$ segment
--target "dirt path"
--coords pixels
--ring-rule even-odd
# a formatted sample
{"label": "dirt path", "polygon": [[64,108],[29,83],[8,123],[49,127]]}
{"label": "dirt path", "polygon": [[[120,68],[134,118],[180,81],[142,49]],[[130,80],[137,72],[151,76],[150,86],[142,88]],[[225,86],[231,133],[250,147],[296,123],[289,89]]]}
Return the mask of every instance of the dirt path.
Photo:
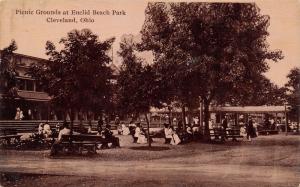
{"label": "dirt path", "polygon": [[260,137],[253,142],[244,142],[236,143],[228,142],[225,144],[212,144],[194,143],[178,146],[163,145],[163,140],[156,140],[153,146],[157,148],[164,148],[158,151],[141,150],[145,145],[132,145],[130,137],[122,137],[122,149],[115,149],[101,150],[96,157],[61,157],[53,159],[49,158],[49,151],[30,151],[0,150],[0,176],[7,176],[0,178],[0,186],[54,186],[58,187],[63,186],[155,186],[195,186],[212,187],[216,186],[229,187],[298,187],[300,183],[300,170],[299,163],[300,149],[298,136],[280,136]]}
{"label": "dirt path", "polygon": [[58,159],[42,158],[44,159],[21,156],[16,156],[12,155],[0,160],[0,167],[1,172],[16,172],[36,174],[41,174],[69,176],[91,177],[109,178],[115,180],[122,181],[130,179],[132,181],[147,181],[151,180],[158,181],[177,181],[222,182],[225,184],[236,184],[245,183],[250,185],[257,184],[272,184],[272,186],[297,186],[299,182],[300,171],[298,167],[262,166],[219,164],[189,164],[171,163],[171,164],[158,160],[145,162],[139,161],[126,161],[122,162],[104,161],[96,161],[77,159]]}

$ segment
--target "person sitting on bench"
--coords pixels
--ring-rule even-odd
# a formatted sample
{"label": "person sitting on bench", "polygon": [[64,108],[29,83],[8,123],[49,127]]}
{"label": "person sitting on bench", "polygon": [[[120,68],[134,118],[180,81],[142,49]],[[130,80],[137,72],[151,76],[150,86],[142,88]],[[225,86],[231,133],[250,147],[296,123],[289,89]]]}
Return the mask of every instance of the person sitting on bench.
{"label": "person sitting on bench", "polygon": [[136,141],[136,143],[140,144],[144,144],[148,142],[147,141],[146,135],[141,126],[140,123],[137,123],[136,126],[134,138],[138,139]]}
{"label": "person sitting on bench", "polygon": [[193,140],[193,133],[192,129],[191,124],[187,124],[186,133],[186,142],[189,142]]}
{"label": "person sitting on bench", "polygon": [[169,131],[171,134],[172,138],[170,144],[173,145],[179,145],[177,144],[181,143],[181,141],[173,126],[169,126],[170,131]]}
{"label": "person sitting on bench", "polygon": [[112,143],[112,147],[120,147],[119,138],[114,136],[113,137],[113,132],[110,130],[111,126],[112,125],[107,124],[104,130],[103,131],[103,135],[105,139],[105,143],[102,144],[101,148],[109,148],[108,145],[108,143]]}
{"label": "person sitting on bench", "polygon": [[47,123],[45,123],[43,129],[43,133],[46,138],[50,137],[52,135],[52,131],[50,125]]}
{"label": "person sitting on bench", "polygon": [[71,131],[68,126],[68,123],[66,122],[64,122],[62,128],[59,132],[57,140],[55,141],[51,148],[51,152],[50,155],[56,155],[58,151],[59,145],[61,143],[62,135],[70,135]]}
{"label": "person sitting on bench", "polygon": [[171,141],[173,137],[172,136],[172,130],[170,128],[169,124],[166,124],[165,122],[164,126],[165,126],[164,130],[165,138],[165,144],[170,144]]}

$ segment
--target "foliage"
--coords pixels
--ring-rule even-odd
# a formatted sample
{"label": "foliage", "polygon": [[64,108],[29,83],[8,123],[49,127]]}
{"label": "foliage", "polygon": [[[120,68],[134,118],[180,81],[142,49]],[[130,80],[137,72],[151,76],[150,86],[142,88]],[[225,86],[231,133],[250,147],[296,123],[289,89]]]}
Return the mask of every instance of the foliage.
{"label": "foliage", "polygon": [[294,67],[296,68],[291,69],[288,75],[287,74],[288,81],[285,85],[287,92],[288,102],[291,107],[291,109],[289,115],[292,119],[292,120],[296,120],[295,119],[299,122],[299,116],[300,98],[300,70],[298,67]]}
{"label": "foliage", "polygon": [[282,105],[286,102],[286,98],[285,91],[286,93],[286,88],[277,86],[277,85],[271,82],[268,78],[263,75],[258,75],[258,76],[247,83],[246,83],[237,90],[233,90],[233,92],[228,94],[226,97],[218,98],[219,103],[228,103],[235,106],[242,105],[260,106],[263,105]]}
{"label": "foliage", "polygon": [[[229,95],[236,97],[233,93],[248,92],[247,87],[253,87],[253,83],[261,83],[255,80],[269,69],[266,59],[276,61],[283,58],[281,51],[270,51],[266,39],[268,35],[267,29],[269,25],[269,16],[261,15],[259,8],[252,3],[149,3],[146,9],[146,19],[141,31],[142,37],[142,41],[140,47],[141,50],[152,50],[155,58],[154,63],[172,68],[164,68],[171,73],[164,73],[168,77],[163,80],[172,80],[176,84],[171,84],[171,88],[177,90],[173,93],[183,101],[186,95],[189,99],[189,94],[200,96],[204,104],[206,134],[208,134],[209,104],[213,101],[218,103],[220,98],[229,98]],[[189,85],[190,83],[194,86],[181,89],[179,85]],[[179,74],[173,74],[174,71]]]}
{"label": "foliage", "polygon": [[61,39],[59,43],[63,45],[63,50],[57,50],[54,44],[49,41],[46,44],[46,53],[49,57],[49,62],[41,65],[35,64],[32,65],[29,73],[39,80],[43,82],[47,93],[52,97],[52,101],[57,105],[67,110],[69,109],[74,110],[74,109],[86,111],[101,112],[109,101],[111,94],[111,85],[112,71],[108,65],[111,60],[107,53],[110,49],[113,42],[114,38],[109,39],[103,42],[99,41],[98,36],[87,29],[81,30],[74,30],[68,33],[66,37]]}
{"label": "foliage", "polygon": [[[120,49],[119,54],[122,58],[122,64],[120,74],[118,78],[118,98],[119,108],[123,110],[124,113],[135,114],[135,115],[144,114],[147,122],[148,130],[148,135],[150,134],[149,125],[149,121],[147,115],[150,109],[150,106],[159,106],[160,104],[159,93],[158,86],[154,70],[151,65],[143,65],[142,60],[136,56],[134,51],[135,45],[131,39],[128,40],[124,39],[120,44]],[[150,135],[148,136],[149,148],[151,145]]]}
{"label": "foliage", "polygon": [[128,114],[132,113],[136,114],[143,113],[147,113],[151,106],[155,106],[159,105],[157,85],[156,86],[155,73],[150,65],[143,65],[142,59],[138,58],[135,53],[135,45],[131,39],[124,39],[120,44],[120,50],[118,53],[122,58],[122,64],[119,77],[118,75],[118,102],[119,107],[123,112]]}
{"label": "foliage", "polygon": [[12,60],[13,54],[14,51],[17,50],[17,46],[15,41],[13,40],[12,40],[9,46],[1,50],[0,57],[0,80],[2,85],[4,84],[7,86],[3,87],[3,88],[5,92],[8,92],[11,88],[15,87],[16,83],[16,77],[17,73],[16,68],[16,62]]}
{"label": "foliage", "polygon": [[9,46],[0,51],[0,91],[2,94],[2,98],[0,105],[2,105],[4,109],[0,114],[1,118],[8,119],[13,119],[15,114],[16,105],[15,98],[18,97],[18,90],[16,86],[17,82],[16,76],[18,75],[18,72],[16,71],[17,61],[13,60],[13,56],[15,51],[17,50],[17,46],[15,41],[13,40],[12,40]]}

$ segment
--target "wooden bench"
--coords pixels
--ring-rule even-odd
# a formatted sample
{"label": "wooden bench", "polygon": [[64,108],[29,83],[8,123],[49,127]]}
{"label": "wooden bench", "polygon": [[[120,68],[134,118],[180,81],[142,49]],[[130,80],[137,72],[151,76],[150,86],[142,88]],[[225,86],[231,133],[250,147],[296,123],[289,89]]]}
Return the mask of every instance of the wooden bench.
{"label": "wooden bench", "polygon": [[224,129],[219,128],[215,128],[213,129],[209,129],[210,135],[211,140],[216,140],[225,141],[225,139],[231,138],[233,142],[234,141],[237,141],[238,138],[242,138],[244,137],[240,135],[240,130],[238,129],[226,129],[226,131],[222,130]]}
{"label": "wooden bench", "polygon": [[232,138],[232,141],[237,141],[237,138],[242,138],[244,137],[240,135],[240,129],[226,129],[226,136],[224,137],[228,138]]}
{"label": "wooden bench", "polygon": [[20,137],[23,135],[18,135],[16,130],[12,129],[1,129],[0,132],[0,138],[1,142],[0,144],[3,145],[7,145],[16,144],[20,142]]}
{"label": "wooden bench", "polygon": [[51,149],[51,153],[54,153],[54,155],[59,153],[68,154],[83,154],[84,151],[87,151],[89,153],[96,154],[97,146],[97,145],[105,143],[107,143],[105,139],[100,136],[96,135],[82,134],[78,134],[80,135],[62,135],[62,138],[60,142],[53,145]]}

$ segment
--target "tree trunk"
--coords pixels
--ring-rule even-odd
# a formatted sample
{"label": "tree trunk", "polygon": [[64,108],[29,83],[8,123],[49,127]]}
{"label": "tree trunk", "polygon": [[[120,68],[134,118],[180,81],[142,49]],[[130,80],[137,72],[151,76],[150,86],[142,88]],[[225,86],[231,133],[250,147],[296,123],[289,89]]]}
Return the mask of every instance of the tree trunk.
{"label": "tree trunk", "polygon": [[186,118],[185,106],[182,106],[182,110],[183,122],[183,130],[187,129],[186,128],[186,122],[185,118]]}
{"label": "tree trunk", "polygon": [[298,105],[297,104],[298,109],[297,107],[297,132],[299,135],[299,129],[300,115],[300,106]]}
{"label": "tree trunk", "polygon": [[70,109],[70,131],[71,131],[70,133],[72,136],[73,132],[74,118],[74,113],[73,109]]}
{"label": "tree trunk", "polygon": [[150,125],[147,115],[147,113],[145,113],[145,116],[147,124],[148,138],[148,143],[149,147],[151,147],[151,143],[150,132]]}
{"label": "tree trunk", "polygon": [[210,119],[209,106],[210,102],[206,99],[204,101],[204,125],[205,123],[204,128],[204,139],[205,141],[209,141],[210,140],[209,129],[209,117]]}
{"label": "tree trunk", "polygon": [[171,116],[171,107],[168,106],[169,118],[168,117],[169,125],[172,125]]}
{"label": "tree trunk", "polygon": [[99,130],[101,134],[101,131],[103,127],[102,128],[103,124],[103,114],[101,110],[99,113],[99,117],[97,125],[97,130],[99,133]]}

